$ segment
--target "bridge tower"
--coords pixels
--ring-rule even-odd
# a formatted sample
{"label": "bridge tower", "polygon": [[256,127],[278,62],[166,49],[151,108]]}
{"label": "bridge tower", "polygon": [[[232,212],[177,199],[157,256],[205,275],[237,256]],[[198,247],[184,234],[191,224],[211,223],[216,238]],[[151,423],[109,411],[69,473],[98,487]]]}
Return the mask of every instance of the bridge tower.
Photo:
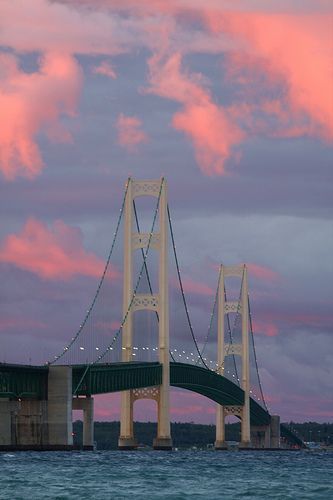
{"label": "bridge tower", "polygon": [[[162,365],[162,384],[153,390],[133,390],[121,392],[121,412],[120,435],[118,443],[119,449],[134,449],[137,445],[133,430],[133,405],[135,400],[150,397],[158,402],[158,423],[157,436],[154,440],[154,449],[172,449],[172,443],[170,431],[169,396],[170,378],[169,355],[169,318],[168,295],[167,214],[167,185],[165,179],[157,180],[134,180],[130,178],[128,181],[125,205],[124,258],[123,315],[127,315],[122,334],[122,361],[127,362],[132,361],[133,345],[133,313],[138,310],[148,309],[157,312],[159,316],[159,360]],[[159,252],[159,289],[157,294],[136,294],[133,300],[133,252],[138,249],[146,249],[149,243],[151,247]],[[133,232],[133,200],[140,196],[151,196],[159,199],[159,231],[152,234]]]}
{"label": "bridge tower", "polygon": [[[228,267],[221,265],[220,272],[218,299],[218,371],[222,376],[224,373],[224,361],[226,356],[231,355],[239,355],[242,359],[242,381],[241,386],[244,392],[244,406],[225,406],[217,405],[216,422],[216,434],[215,449],[226,449],[225,434],[225,416],[232,415],[238,416],[241,420],[241,440],[240,447],[246,448],[251,446],[250,429],[250,387],[249,364],[249,319],[248,296],[248,288],[247,269],[245,265],[233,266]],[[225,322],[224,320],[225,314],[232,313],[240,313],[242,318],[242,335],[240,344],[230,343],[225,343]],[[225,301],[225,278],[231,276],[239,277],[242,281],[241,288],[241,302]]]}

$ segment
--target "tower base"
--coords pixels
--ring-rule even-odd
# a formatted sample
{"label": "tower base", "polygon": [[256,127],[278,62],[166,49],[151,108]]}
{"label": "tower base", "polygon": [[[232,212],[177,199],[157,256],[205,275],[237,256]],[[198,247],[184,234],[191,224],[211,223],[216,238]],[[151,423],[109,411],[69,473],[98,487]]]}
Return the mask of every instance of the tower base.
{"label": "tower base", "polygon": [[173,447],[172,440],[171,438],[166,438],[158,437],[153,440],[153,449],[156,450],[163,450],[168,451],[172,450]]}
{"label": "tower base", "polygon": [[226,442],[224,441],[216,440],[214,446],[216,451],[217,450],[227,450],[228,448]]}
{"label": "tower base", "polygon": [[138,446],[138,444],[135,438],[129,437],[130,438],[124,437],[120,437],[118,440],[118,449],[123,451],[136,450]]}
{"label": "tower base", "polygon": [[252,445],[250,441],[241,441],[238,448],[241,449],[249,449],[251,448],[252,450]]}

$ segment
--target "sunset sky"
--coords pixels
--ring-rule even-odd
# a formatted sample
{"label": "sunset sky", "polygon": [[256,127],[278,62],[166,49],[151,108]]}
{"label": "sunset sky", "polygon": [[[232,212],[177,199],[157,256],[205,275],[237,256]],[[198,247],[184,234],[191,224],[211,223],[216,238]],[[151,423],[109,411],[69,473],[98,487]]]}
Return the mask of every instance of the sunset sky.
{"label": "sunset sky", "polygon": [[[0,361],[40,363],[58,353],[76,331],[95,292],[109,250],[128,176],[141,179],[166,177],[178,253],[187,294],[200,339],[205,338],[200,326],[209,322],[209,308],[215,292],[218,265],[248,264],[259,371],[270,411],[281,415],[282,420],[333,422],[333,229],[332,225],[333,107],[333,8],[331,0],[41,0],[0,0],[0,182],[2,223],[0,227]],[[173,391],[171,421],[214,422],[214,405],[195,394]],[[96,419],[119,419],[119,395],[96,398]],[[135,419],[156,419],[154,404],[137,402]],[[115,268],[114,280],[122,280]]]}

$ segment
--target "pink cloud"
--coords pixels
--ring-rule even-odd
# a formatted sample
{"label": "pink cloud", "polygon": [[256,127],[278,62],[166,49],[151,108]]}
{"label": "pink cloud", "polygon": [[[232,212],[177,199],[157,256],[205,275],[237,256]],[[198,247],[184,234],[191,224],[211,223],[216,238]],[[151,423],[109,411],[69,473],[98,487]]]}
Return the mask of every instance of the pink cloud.
{"label": "pink cloud", "polygon": [[125,147],[128,151],[133,152],[140,143],[144,143],[148,141],[148,137],[145,132],[141,129],[142,123],[140,119],[134,116],[127,116],[122,113],[118,116],[116,127],[118,131],[118,141],[121,146]]}
{"label": "pink cloud", "polygon": [[225,173],[225,162],[232,154],[232,148],[244,138],[244,134],[233,120],[227,108],[218,105],[214,102],[210,93],[205,87],[206,82],[201,74],[191,74],[181,69],[181,53],[174,53],[173,55],[165,57],[161,54],[157,54],[150,58],[148,62],[150,71],[150,86],[148,91],[163,97],[174,100],[182,104],[183,108],[174,115],[172,122],[174,128],[185,133],[189,137],[193,144],[197,161],[204,174],[211,175],[220,175]]}
{"label": "pink cloud", "polygon": [[[182,280],[183,287],[185,292],[202,295],[207,296],[213,296],[215,292],[208,286],[203,283],[194,281],[190,278],[183,277]],[[177,289],[179,287],[178,282],[176,285]]]}
{"label": "pink cloud", "polygon": [[284,312],[282,315],[280,312],[270,311],[266,311],[261,314],[261,320],[254,319],[253,322],[254,333],[259,334],[263,334],[267,336],[274,336],[278,335],[280,329],[285,330],[286,326],[292,327],[293,329],[297,328],[331,328],[333,320],[333,315],[328,315],[298,312],[292,313]]}
{"label": "pink cloud", "polygon": [[268,321],[260,321],[254,320],[253,323],[253,329],[255,334],[262,334],[269,337],[277,336],[279,332],[277,325],[275,323]]}
{"label": "pink cloud", "polygon": [[[55,221],[50,229],[42,222],[30,217],[19,234],[12,234],[6,237],[0,248],[0,262],[11,264],[21,269],[34,273],[43,278],[54,280],[66,280],[76,275],[81,275],[97,277],[101,276],[105,263],[92,253],[88,252],[83,248],[81,229],[68,226],[61,220]],[[113,276],[118,277],[117,272],[113,270]]]}
{"label": "pink cloud", "polygon": [[[43,0],[36,0],[28,7],[19,0],[0,3],[0,44],[20,52],[47,53],[38,71],[27,74],[18,68],[13,56],[1,54],[0,70],[5,76],[0,86],[0,131],[1,169],[7,180],[22,175],[32,178],[43,169],[43,162],[36,138],[39,132],[46,130],[48,136],[56,140],[69,141],[71,136],[60,124],[61,116],[75,113],[81,82],[79,66],[69,54],[109,55],[132,51],[139,46],[150,49],[155,54],[148,60],[150,92],[179,103],[180,108],[172,117],[172,126],[191,140],[199,167],[207,175],[221,175],[226,173],[226,162],[232,158],[237,161],[240,155],[234,148],[251,135],[268,135],[274,137],[295,137],[306,134],[332,140],[333,136],[332,44],[331,25],[332,10],[326,2],[308,2],[304,14],[302,10],[277,2],[268,5],[241,1],[233,11],[227,1],[211,2],[199,0],[193,4],[173,0],[169,2],[97,0],[50,2]],[[242,95],[236,95],[233,103],[228,106],[222,105],[214,99],[207,80],[201,74],[188,72],[183,66],[182,56],[191,52],[223,53],[231,82],[242,85]],[[117,121],[119,143],[132,152],[138,144],[147,141],[147,136],[141,129],[141,122],[135,117],[120,115]],[[111,64],[105,60],[92,70],[115,79],[116,74]],[[263,89],[278,91],[280,97],[269,99]],[[257,85],[258,75],[265,75],[264,81]],[[119,15],[119,11],[130,13],[131,17]],[[253,11],[257,5],[263,8],[261,12]]]}
{"label": "pink cloud", "polygon": [[118,330],[120,328],[121,324],[121,322],[119,321],[113,320],[115,321],[112,321],[110,326],[111,328],[111,330]]}
{"label": "pink cloud", "polygon": [[264,266],[262,266],[252,263],[246,263],[250,275],[251,277],[251,275],[258,279],[269,282],[275,282],[279,280],[280,278],[279,274],[271,269]]}
{"label": "pink cloud", "polygon": [[286,320],[294,325],[299,325],[317,327],[331,327],[333,323],[333,315],[326,315],[322,314],[318,315],[311,313],[298,313],[294,314],[289,314]]}
{"label": "pink cloud", "polygon": [[102,61],[98,66],[94,66],[92,70],[94,72],[93,73],[102,75],[107,76],[113,79],[117,79],[117,75],[113,67],[110,63],[106,61]]}
{"label": "pink cloud", "polygon": [[135,38],[132,33],[134,26],[118,16],[112,16],[111,14],[88,8],[76,9],[75,2],[69,2],[70,6],[60,2],[44,0],[35,0],[31,2],[22,2],[22,0],[12,0],[8,2],[0,2],[0,45],[13,47],[17,52],[52,52],[56,50],[68,54],[118,54],[128,50],[128,46],[135,45]]}
{"label": "pink cloud", "polygon": [[4,331],[5,332],[9,330],[20,328],[21,330],[24,326],[25,329],[32,328],[35,330],[38,329],[43,329],[47,326],[45,323],[27,318],[21,318],[14,317],[10,318],[4,318],[0,319],[0,331]]}
{"label": "pink cloud", "polygon": [[[245,43],[245,50],[229,59],[229,69],[235,75],[239,72],[245,86],[252,82],[259,70],[265,72],[271,83],[279,84],[282,89],[282,98],[275,102],[269,112],[274,113],[286,129],[284,135],[294,136],[306,133],[316,135],[328,140],[333,140],[333,72],[332,53],[333,49],[332,30],[332,11],[322,15],[261,13],[257,12],[227,12],[216,15],[211,11],[206,11],[204,15],[211,30],[215,33],[227,33]],[[263,111],[267,111],[267,104],[263,103]],[[283,135],[281,128],[277,135]]]}
{"label": "pink cloud", "polygon": [[63,115],[71,116],[75,114],[78,97],[81,87],[81,71],[73,58],[67,55],[56,53],[50,53],[41,58],[38,71],[29,74],[20,70],[15,57],[8,54],[0,53],[0,71],[2,75],[0,86],[0,168],[5,178],[12,181],[18,174],[30,178],[35,177],[43,167],[43,162],[36,138],[39,131],[43,130],[51,140],[63,142],[71,141],[71,136],[61,124],[60,119]]}

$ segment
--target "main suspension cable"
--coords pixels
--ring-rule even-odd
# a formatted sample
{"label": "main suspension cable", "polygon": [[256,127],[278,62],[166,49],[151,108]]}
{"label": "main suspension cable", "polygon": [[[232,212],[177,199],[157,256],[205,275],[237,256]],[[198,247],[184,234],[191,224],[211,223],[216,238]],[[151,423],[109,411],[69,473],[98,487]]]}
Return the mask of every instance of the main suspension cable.
{"label": "main suspension cable", "polygon": [[253,328],[252,321],[252,317],[251,313],[250,304],[249,293],[248,296],[248,304],[249,316],[250,330],[254,355],[256,369],[258,380],[261,396],[261,398],[265,407],[266,411],[268,411],[262,388],[261,380],[260,378],[256,353],[254,338]]}
{"label": "main suspension cable", "polygon": [[126,185],[126,186],[118,220],[117,223],[110,251],[101,277],[95,294],[91,304],[85,315],[84,319],[75,335],[74,336],[59,355],[55,356],[53,360],[48,362],[47,364],[52,365],[65,355],[79,337],[90,316],[92,311],[94,307],[106,275],[114,248],[119,230],[120,225],[124,210],[125,202],[127,194],[129,182],[129,178]]}
{"label": "main suspension cable", "polygon": [[206,368],[210,369],[203,358],[200,351],[196,340],[191,322],[187,305],[183,286],[181,278],[179,265],[177,256],[173,231],[171,221],[169,206],[167,206],[168,219],[169,223],[171,237],[176,266],[177,270],[178,279],[181,291],[184,307],[185,307],[186,315],[192,338],[199,357]]}

